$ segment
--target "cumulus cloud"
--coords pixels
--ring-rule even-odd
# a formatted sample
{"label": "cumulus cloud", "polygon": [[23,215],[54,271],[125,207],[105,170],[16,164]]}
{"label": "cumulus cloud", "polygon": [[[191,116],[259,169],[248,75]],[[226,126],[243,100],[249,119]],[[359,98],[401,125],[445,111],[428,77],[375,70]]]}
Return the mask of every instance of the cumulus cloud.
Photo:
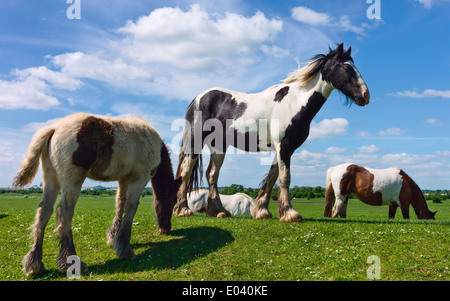
{"label": "cumulus cloud", "polygon": [[329,24],[332,18],[327,14],[314,11],[306,7],[301,6],[299,7],[294,7],[291,12],[292,18],[298,21],[312,25],[325,25]]}
{"label": "cumulus cloud", "polygon": [[263,46],[267,52],[271,43],[282,29],[283,22],[275,19],[268,20],[263,13],[258,11],[253,16],[249,17],[227,12],[224,16],[209,14],[197,4],[193,4],[186,12],[179,8],[167,7],[156,9],[147,16],[140,17],[136,22],[128,21],[126,25],[117,31],[127,35],[126,39],[120,42],[122,54],[138,62],[147,63],[163,63],[183,70],[210,71],[219,69],[232,61],[238,61],[244,64],[252,63],[252,54]]}
{"label": "cumulus cloud", "polygon": [[314,121],[311,122],[310,134],[308,138],[309,141],[328,138],[333,136],[342,135],[346,134],[348,129],[349,123],[346,119],[342,118],[337,118],[333,119],[325,119],[318,123]]}
{"label": "cumulus cloud", "polygon": [[[57,90],[74,91],[81,88],[86,80],[97,80],[113,87],[124,88],[135,94],[158,95],[172,99],[190,99],[203,90],[220,82],[224,86],[237,88],[245,84],[248,90],[254,90],[261,78],[254,75],[248,80],[251,68],[271,57],[285,57],[289,52],[274,44],[276,37],[283,29],[283,21],[276,19],[268,19],[260,10],[250,17],[228,12],[221,14],[208,12],[199,5],[195,4],[184,10],[177,7],[167,7],[155,9],[148,15],[142,16],[135,21],[131,20],[115,31],[119,36],[113,41],[101,40],[100,44],[108,45],[107,50],[100,53],[73,52],[50,56],[45,56],[50,65],[12,71],[13,80],[0,82],[0,108],[7,109],[27,108],[32,109],[48,109],[61,103],[52,93]],[[69,98],[69,103],[73,103],[73,98]]]}
{"label": "cumulus cloud", "polygon": [[45,81],[34,76],[29,76],[22,79],[8,81],[0,80],[0,109],[23,109],[46,110],[52,107],[59,105],[60,103],[57,98],[53,97],[51,94],[51,88]]}
{"label": "cumulus cloud", "polygon": [[359,35],[363,35],[365,31],[365,28],[369,28],[367,24],[363,24],[360,26],[353,25],[348,15],[340,16],[338,20],[335,20],[335,18],[329,14],[317,12],[308,8],[303,6],[295,7],[291,10],[291,16],[293,19],[306,24],[314,26],[332,26],[340,30],[353,32]]}

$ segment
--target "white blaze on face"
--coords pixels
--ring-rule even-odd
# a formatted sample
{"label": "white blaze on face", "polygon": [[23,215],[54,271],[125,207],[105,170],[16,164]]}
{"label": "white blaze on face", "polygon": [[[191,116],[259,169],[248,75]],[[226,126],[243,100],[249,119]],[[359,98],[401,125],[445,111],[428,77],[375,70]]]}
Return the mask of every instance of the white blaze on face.
{"label": "white blaze on face", "polygon": [[350,61],[347,61],[343,64],[347,64],[351,66],[354,70],[356,74],[358,79],[358,83],[363,91],[368,91],[367,85],[366,84],[364,80],[363,80],[361,75],[359,71],[352,61],[348,60]]}

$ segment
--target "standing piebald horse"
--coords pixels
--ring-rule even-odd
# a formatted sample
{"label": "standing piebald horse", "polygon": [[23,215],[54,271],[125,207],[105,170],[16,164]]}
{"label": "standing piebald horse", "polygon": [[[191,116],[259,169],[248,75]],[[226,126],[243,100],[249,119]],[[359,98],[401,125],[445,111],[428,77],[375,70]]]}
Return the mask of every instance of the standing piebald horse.
{"label": "standing piebald horse", "polygon": [[259,93],[251,94],[227,90],[222,88],[212,88],[198,95],[189,105],[186,114],[186,121],[177,172],[177,177],[182,177],[182,183],[178,192],[174,213],[179,216],[188,216],[192,214],[187,203],[187,192],[192,190],[193,186],[197,186],[202,171],[201,152],[204,145],[208,145],[211,151],[211,158],[206,174],[209,185],[209,193],[207,209],[208,215],[218,217],[231,215],[222,206],[218,192],[217,183],[220,169],[224,160],[226,150],[230,145],[242,150],[254,152],[265,150],[276,150],[276,159],[263,183],[252,210],[252,216],[258,219],[270,218],[271,214],[268,209],[271,191],[278,177],[280,181],[280,192],[278,200],[278,215],[281,222],[298,222],[302,220],[301,215],[293,209],[289,198],[290,172],[290,159],[295,150],[306,140],[309,134],[310,123],[335,88],[342,92],[346,97],[360,106],[368,105],[370,96],[368,89],[355,65],[351,56],[351,47],[345,52],[341,43],[335,50],[330,50],[327,55],[317,55],[307,66],[292,73],[283,83],[271,87]]}
{"label": "standing piebald horse", "polygon": [[350,163],[346,163],[328,169],[326,181],[326,200],[324,213],[324,217],[346,217],[347,204],[349,195],[354,193],[356,197],[366,204],[376,206],[389,205],[389,218],[394,219],[397,208],[400,207],[404,219],[409,219],[409,208],[411,204],[415,212],[419,219],[434,219],[435,212],[431,212],[428,207],[422,192],[417,184],[402,170],[396,167],[392,167],[387,169],[372,169],[354,164]]}
{"label": "standing piebald horse", "polygon": [[[132,222],[138,206],[140,195],[150,179],[155,196],[154,205],[160,232],[170,231],[173,207],[176,202],[176,194],[181,180],[174,180],[173,173],[168,150],[156,130],[143,119],[136,117],[121,118],[107,117],[81,113],[77,113],[58,120],[51,126],[42,128],[36,133],[31,142],[21,168],[14,180],[13,187],[22,187],[30,183],[36,174],[41,158],[43,177],[43,196],[36,213],[35,222],[32,227],[34,239],[33,246],[23,260],[24,271],[28,274],[38,274],[43,272],[42,251],[45,228],[52,214],[54,204],[61,190],[61,197],[56,210],[57,227],[55,231],[58,235],[60,246],[58,259],[59,267],[63,272],[67,267],[67,257],[76,254],[71,227],[74,210],[83,183],[87,177],[95,180],[106,181],[118,180],[119,188],[116,195],[116,214],[108,233],[108,244],[112,245],[120,258],[133,258],[135,254],[130,244]],[[82,270],[87,266],[82,262]]]}

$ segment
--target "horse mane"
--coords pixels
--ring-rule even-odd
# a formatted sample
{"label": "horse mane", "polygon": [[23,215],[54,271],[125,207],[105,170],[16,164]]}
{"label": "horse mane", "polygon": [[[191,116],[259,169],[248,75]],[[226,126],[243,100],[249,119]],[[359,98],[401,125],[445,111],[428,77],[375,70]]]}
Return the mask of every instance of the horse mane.
{"label": "horse mane", "polygon": [[[331,58],[335,56],[337,52],[337,48],[332,50],[329,46],[329,53],[325,55],[326,54],[318,54],[314,56],[311,60],[305,67],[301,68],[297,59],[298,65],[298,69],[290,73],[287,78],[283,81],[286,85],[294,82],[299,82],[301,86],[306,84],[314,78],[317,74],[317,73],[321,71],[327,61]],[[353,60],[349,54],[343,52],[342,57],[343,61],[350,60],[353,62]]]}

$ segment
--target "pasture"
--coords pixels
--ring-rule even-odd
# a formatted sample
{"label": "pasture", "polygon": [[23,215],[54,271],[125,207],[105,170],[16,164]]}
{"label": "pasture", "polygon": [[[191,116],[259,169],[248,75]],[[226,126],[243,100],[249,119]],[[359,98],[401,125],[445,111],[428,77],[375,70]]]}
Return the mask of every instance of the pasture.
{"label": "pasture", "polygon": [[[294,208],[300,212],[305,220],[301,223],[280,223],[277,218],[266,220],[257,220],[250,217],[210,218],[203,213],[188,217],[172,217],[172,231],[165,234],[159,234],[153,207],[153,197],[142,198],[133,223],[131,242],[137,256],[132,260],[118,259],[111,248],[106,243],[106,234],[114,215],[114,196],[81,196],[76,207],[73,222],[73,234],[78,256],[88,265],[88,271],[82,274],[81,280],[100,281],[116,280],[235,281],[264,281],[368,280],[366,272],[370,264],[366,263],[368,256],[375,255],[381,259],[381,280],[450,280],[449,270],[450,222],[450,202],[428,203],[430,210],[437,212],[435,221],[418,221],[411,208],[411,220],[404,221],[398,211],[395,221],[387,219],[388,207],[370,207],[354,199],[349,200],[347,219],[323,219],[324,199],[292,201]],[[59,248],[54,231],[56,223],[54,213],[45,232],[43,259],[46,269],[43,274],[36,276],[26,276],[22,269],[21,262],[33,241],[27,229],[33,223],[35,212],[41,196],[25,199],[18,195],[1,194],[0,200],[0,280],[68,280],[65,273],[58,272],[56,260]],[[269,210],[276,216],[276,202],[270,201]]]}

